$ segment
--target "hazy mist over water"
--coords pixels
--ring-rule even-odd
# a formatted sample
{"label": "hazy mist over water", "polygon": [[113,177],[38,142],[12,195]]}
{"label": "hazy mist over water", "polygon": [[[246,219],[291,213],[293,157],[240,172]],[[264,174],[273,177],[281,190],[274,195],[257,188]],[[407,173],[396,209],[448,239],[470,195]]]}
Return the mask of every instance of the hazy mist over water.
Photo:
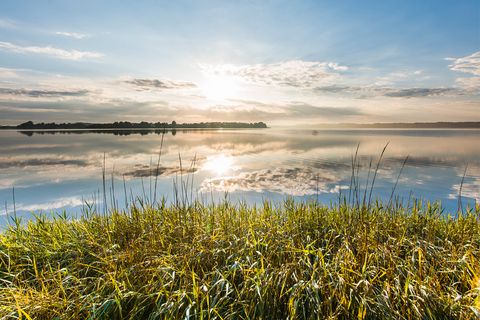
{"label": "hazy mist over water", "polygon": [[[260,203],[265,200],[280,200],[290,196],[305,200],[318,200],[325,203],[338,201],[339,191],[348,195],[352,169],[352,159],[358,144],[359,181],[361,187],[365,187],[370,161],[374,169],[384,146],[389,143],[379,169],[373,192],[374,197],[388,200],[405,158],[409,157],[399,179],[395,195],[405,203],[412,197],[428,200],[439,200],[448,211],[455,211],[458,204],[458,193],[464,170],[468,166],[462,189],[462,197],[466,203],[472,204],[480,199],[480,130],[313,130],[264,129],[260,130],[203,130],[167,132],[164,137],[158,176],[157,199],[165,197],[168,202],[173,201],[174,181],[179,185],[188,181],[188,193],[205,202],[221,200],[226,196],[235,202],[242,200],[252,203]],[[63,209],[79,213],[84,202],[95,202],[102,209],[103,194],[102,175],[104,154],[106,161],[106,195],[108,207],[112,206],[112,197],[120,208],[125,206],[125,196],[153,198],[156,167],[162,136],[161,132],[141,131],[132,132],[108,131],[103,133],[81,132],[23,132],[0,130],[0,198],[3,209],[0,217],[4,224],[7,213],[13,214],[13,187],[15,187],[15,205],[17,214],[29,216],[32,211],[59,212]]]}

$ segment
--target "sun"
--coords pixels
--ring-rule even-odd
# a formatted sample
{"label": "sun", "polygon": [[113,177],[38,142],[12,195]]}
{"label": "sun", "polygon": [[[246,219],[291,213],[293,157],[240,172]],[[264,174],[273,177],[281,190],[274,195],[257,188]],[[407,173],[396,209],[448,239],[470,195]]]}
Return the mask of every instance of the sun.
{"label": "sun", "polygon": [[207,75],[202,83],[199,84],[200,89],[207,99],[214,100],[225,100],[237,97],[239,96],[240,88],[238,81],[234,77],[222,75]]}
{"label": "sun", "polygon": [[232,157],[228,157],[223,154],[219,154],[221,155],[217,155],[210,157],[208,157],[205,164],[203,168],[212,172],[218,176],[223,176],[233,169],[233,161]]}

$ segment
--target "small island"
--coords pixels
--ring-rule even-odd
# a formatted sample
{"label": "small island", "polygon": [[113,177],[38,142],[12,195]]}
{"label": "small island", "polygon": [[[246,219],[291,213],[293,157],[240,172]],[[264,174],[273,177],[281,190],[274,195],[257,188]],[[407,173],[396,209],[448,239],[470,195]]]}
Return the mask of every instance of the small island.
{"label": "small island", "polygon": [[93,129],[97,130],[106,129],[183,129],[241,129],[245,128],[250,129],[267,128],[267,125],[263,122],[248,123],[238,122],[211,122],[189,123],[177,123],[175,120],[170,123],[164,122],[146,122],[144,121],[135,123],[135,122],[124,121],[109,123],[87,123],[83,122],[67,123],[43,123],[45,122],[35,123],[32,121],[28,121],[16,126],[0,126],[0,129],[34,130],[89,130]]}

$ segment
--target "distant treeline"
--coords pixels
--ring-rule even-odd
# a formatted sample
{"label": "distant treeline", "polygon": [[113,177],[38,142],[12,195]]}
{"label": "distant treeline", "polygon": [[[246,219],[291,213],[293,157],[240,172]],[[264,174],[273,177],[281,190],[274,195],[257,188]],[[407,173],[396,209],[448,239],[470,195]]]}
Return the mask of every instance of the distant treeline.
{"label": "distant treeline", "polygon": [[480,122],[416,122],[414,123],[365,123],[361,124],[355,123],[328,124],[323,124],[319,125],[320,127],[331,128],[419,128],[417,129],[426,128],[476,128],[480,128]]}
{"label": "distant treeline", "polygon": [[16,126],[4,126],[0,128],[7,129],[29,130],[46,129],[54,130],[85,129],[171,129],[194,128],[226,128],[230,129],[241,128],[267,128],[266,124],[262,122],[251,123],[233,122],[212,122],[190,123],[177,123],[173,120],[171,123],[161,122],[156,122],[154,123],[142,121],[137,123],[133,122],[124,121],[109,123],[87,123],[83,122],[69,123],[35,123],[29,121]]}
{"label": "distant treeline", "polygon": [[[27,136],[40,135],[51,135],[64,134],[68,135],[89,134],[95,133],[96,134],[103,134],[119,136],[124,136],[135,135],[139,134],[143,136],[153,134],[159,135],[169,133],[174,137],[177,133],[177,129],[173,128],[169,128],[167,129],[84,129],[80,130],[72,129],[65,129],[43,130],[25,129],[27,130],[18,130],[18,132]],[[181,129],[181,133],[188,133],[193,131],[206,130],[202,128],[193,128],[191,129]]]}

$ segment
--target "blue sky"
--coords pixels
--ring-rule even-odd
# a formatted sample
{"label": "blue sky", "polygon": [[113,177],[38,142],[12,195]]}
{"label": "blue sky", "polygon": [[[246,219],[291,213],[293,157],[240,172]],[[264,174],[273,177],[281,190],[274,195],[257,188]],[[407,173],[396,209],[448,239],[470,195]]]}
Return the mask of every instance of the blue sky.
{"label": "blue sky", "polygon": [[281,125],[302,123],[309,124],[328,122],[455,121],[480,120],[480,2],[474,1],[158,1],[4,1],[0,3],[0,123],[17,123],[24,120],[47,121],[175,120],[180,121],[230,120],[253,121],[260,120]]}

